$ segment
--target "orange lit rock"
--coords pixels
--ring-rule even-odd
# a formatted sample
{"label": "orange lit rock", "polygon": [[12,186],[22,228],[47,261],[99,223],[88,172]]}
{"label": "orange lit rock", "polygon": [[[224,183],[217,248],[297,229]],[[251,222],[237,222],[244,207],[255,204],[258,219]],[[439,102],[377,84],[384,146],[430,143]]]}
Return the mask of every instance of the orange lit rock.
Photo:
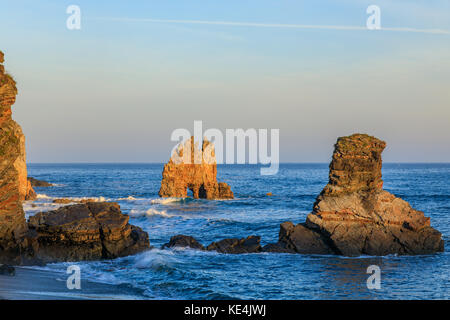
{"label": "orange lit rock", "polygon": [[233,199],[234,195],[227,183],[217,183],[217,167],[213,144],[204,139],[201,151],[196,143],[194,143],[194,137],[190,137],[192,138],[179,146],[163,169],[161,187],[159,193],[159,197],[187,197],[187,189],[191,190],[194,198],[213,199]]}
{"label": "orange lit rock", "polygon": [[359,134],[355,134],[348,137],[338,138],[330,165],[329,182],[318,197],[314,205],[313,212],[307,216],[306,223],[295,226],[291,224],[282,224],[280,232],[278,247],[299,253],[325,253],[329,251],[339,255],[353,256],[365,254],[370,255],[405,254],[428,254],[444,250],[444,243],[441,237],[441,233],[430,227],[430,218],[424,216],[423,212],[415,210],[405,201],[382,189],[381,170],[382,164],[381,153],[385,147],[385,142],[371,136]]}
{"label": "orange lit rock", "polygon": [[[25,199],[27,192],[27,176],[25,158],[25,143],[24,136],[20,127],[11,117],[11,107],[14,103],[17,92],[16,84],[13,78],[5,72],[4,66],[0,64],[0,174],[0,264],[5,257],[14,256],[23,249],[19,244],[20,240],[26,232],[26,222],[21,202]],[[0,63],[4,62],[4,54],[0,50]]]}

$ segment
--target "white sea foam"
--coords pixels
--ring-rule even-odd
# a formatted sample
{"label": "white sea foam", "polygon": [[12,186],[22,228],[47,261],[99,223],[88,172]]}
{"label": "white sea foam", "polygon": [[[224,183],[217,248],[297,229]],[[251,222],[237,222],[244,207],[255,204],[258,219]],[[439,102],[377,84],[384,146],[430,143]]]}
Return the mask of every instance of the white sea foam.
{"label": "white sea foam", "polygon": [[173,264],[180,261],[174,256],[173,251],[169,250],[152,249],[152,250],[144,252],[134,257],[135,261],[134,267],[139,268],[150,268],[154,269],[165,268],[173,268]]}
{"label": "white sea foam", "polygon": [[182,202],[189,198],[180,198],[168,197],[170,198],[165,198],[155,199],[151,200],[151,204],[160,204],[164,205],[176,202]]}
{"label": "white sea foam", "polygon": [[119,201],[128,201],[126,200],[130,201],[133,201],[138,200],[138,199],[132,196],[127,196],[129,197],[121,198],[116,199]]}
{"label": "white sea foam", "polygon": [[137,217],[148,216],[148,217],[155,216],[159,216],[169,218],[173,216],[169,214],[164,210],[157,210],[152,208],[145,211],[143,210],[138,210],[132,209],[129,214],[129,215],[133,217]]}
{"label": "white sea foam", "polygon": [[48,196],[45,194],[37,194],[37,199],[53,199],[53,197]]}

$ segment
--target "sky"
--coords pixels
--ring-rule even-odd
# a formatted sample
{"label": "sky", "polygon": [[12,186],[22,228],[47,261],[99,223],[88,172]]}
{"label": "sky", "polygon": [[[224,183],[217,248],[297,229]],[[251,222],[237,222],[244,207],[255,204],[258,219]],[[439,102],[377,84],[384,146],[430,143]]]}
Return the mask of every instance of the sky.
{"label": "sky", "polygon": [[[370,134],[386,141],[388,146],[383,155],[386,162],[450,162],[450,1],[409,1],[345,0],[341,1],[255,0],[49,1],[0,0],[0,48],[5,54],[5,66],[18,82],[19,95],[13,109],[13,117],[21,125],[26,136],[27,160],[32,163],[47,162],[166,162],[175,143],[170,138],[173,131],[179,128],[193,130],[194,120],[201,120],[205,129],[263,128],[280,130],[280,162],[328,162],[337,137],[357,132]],[[381,30],[366,30],[367,10],[368,5],[379,5],[381,12]],[[81,30],[68,30],[66,8],[73,4],[81,8]]]}

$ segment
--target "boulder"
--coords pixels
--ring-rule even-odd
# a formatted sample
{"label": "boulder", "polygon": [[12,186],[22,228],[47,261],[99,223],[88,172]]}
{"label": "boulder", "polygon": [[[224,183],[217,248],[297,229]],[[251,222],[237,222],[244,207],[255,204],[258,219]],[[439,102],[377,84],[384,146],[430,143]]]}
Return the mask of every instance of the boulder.
{"label": "boulder", "polygon": [[204,246],[201,244],[194,238],[190,236],[182,235],[177,235],[172,237],[171,238],[169,242],[169,243],[163,245],[161,249],[169,248],[180,247],[196,249],[200,250],[204,250]]}
{"label": "boulder", "polygon": [[234,254],[253,253],[258,253],[262,251],[260,243],[260,236],[250,236],[244,239],[231,238],[233,239],[226,239],[216,242],[214,242],[207,246],[206,250],[211,251],[216,251],[222,253]]}
{"label": "boulder", "polygon": [[405,201],[382,189],[381,170],[382,164],[381,153],[387,144],[377,138],[362,134],[355,134],[348,137],[338,138],[330,165],[329,182],[317,198],[312,213],[308,215],[305,223],[295,226],[291,223],[285,223],[281,225],[278,246],[292,250],[298,253],[331,253],[348,256],[400,254],[401,255],[428,254],[444,251],[444,243],[441,237],[441,233],[431,227],[429,217],[425,217],[423,212],[415,210]]}
{"label": "boulder", "polygon": [[223,182],[217,183],[217,166],[215,156],[214,145],[205,139],[203,140],[202,149],[198,149],[198,143],[194,143],[194,137],[191,138],[177,148],[172,155],[170,160],[164,167],[162,175],[163,176],[159,193],[159,197],[187,197],[187,189],[191,190],[194,198],[211,199],[233,199],[234,196],[229,185]]}
{"label": "boulder", "polygon": [[118,203],[97,202],[95,203],[79,204],[63,207],[53,211],[36,214],[29,219],[29,229],[35,231],[39,247],[35,254],[37,259],[46,263],[52,262],[109,259],[134,254],[150,248],[148,234],[138,227],[128,224],[129,216],[122,214]]}

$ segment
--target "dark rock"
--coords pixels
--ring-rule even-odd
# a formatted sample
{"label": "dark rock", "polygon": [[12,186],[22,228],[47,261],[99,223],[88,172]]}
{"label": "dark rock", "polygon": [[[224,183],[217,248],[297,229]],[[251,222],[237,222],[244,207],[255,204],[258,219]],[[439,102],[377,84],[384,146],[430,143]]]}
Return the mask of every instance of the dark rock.
{"label": "dark rock", "polygon": [[299,224],[294,226],[292,222],[285,222],[280,225],[279,242],[281,246],[290,251],[303,254],[331,254],[335,253],[326,242],[326,239],[319,233],[313,230],[309,229],[303,224]]}
{"label": "dark rock", "polygon": [[162,245],[162,249],[166,248],[181,247],[186,247],[200,250],[204,250],[204,246],[201,244],[194,238],[190,236],[181,235],[177,235],[172,237],[171,238],[169,242],[169,243]]}
{"label": "dark rock", "polygon": [[0,275],[13,276],[15,276],[15,268],[12,266],[1,264],[0,265]]}
{"label": "dark rock", "polygon": [[110,259],[134,254],[149,248],[148,234],[139,228],[128,223],[129,216],[122,214],[117,203],[96,202],[63,207],[57,210],[37,214],[29,218],[29,228],[36,232],[39,247],[35,255],[41,260],[45,262],[92,260],[105,259]]}
{"label": "dark rock", "polygon": [[237,238],[230,239],[226,239],[216,242],[212,243],[205,248],[209,251],[216,251],[222,253],[236,254],[249,253],[257,253],[262,251],[260,243],[260,236],[250,236],[244,239],[235,239]]}
{"label": "dark rock", "polygon": [[284,246],[283,243],[269,243],[262,248],[262,252],[273,253],[296,253],[293,249],[289,249]]}
{"label": "dark rock", "polygon": [[28,177],[28,181],[29,181],[32,187],[50,187],[54,185],[48,182],[36,179],[32,177]]}

